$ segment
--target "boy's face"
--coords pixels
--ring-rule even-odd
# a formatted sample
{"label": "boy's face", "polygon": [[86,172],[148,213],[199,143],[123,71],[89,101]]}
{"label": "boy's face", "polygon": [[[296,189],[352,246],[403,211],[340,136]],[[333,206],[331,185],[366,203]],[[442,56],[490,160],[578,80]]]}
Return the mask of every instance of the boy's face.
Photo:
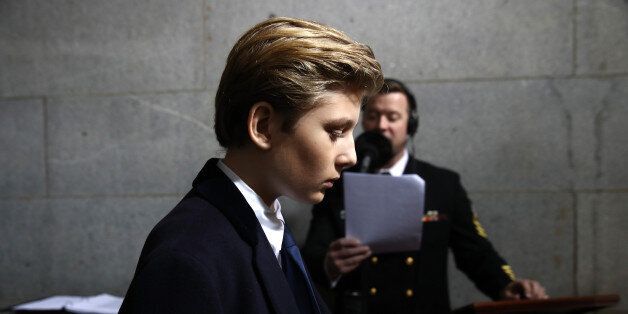
{"label": "boy's face", "polygon": [[281,132],[275,134],[272,160],[276,175],[274,179],[281,195],[285,195],[297,200],[313,203],[318,203],[323,199],[325,190],[329,189],[340,176],[342,170],[355,164],[356,158],[353,136],[353,131],[359,118],[361,95],[356,93],[340,92],[328,92],[318,103],[316,107],[302,116],[296,123],[292,132]]}

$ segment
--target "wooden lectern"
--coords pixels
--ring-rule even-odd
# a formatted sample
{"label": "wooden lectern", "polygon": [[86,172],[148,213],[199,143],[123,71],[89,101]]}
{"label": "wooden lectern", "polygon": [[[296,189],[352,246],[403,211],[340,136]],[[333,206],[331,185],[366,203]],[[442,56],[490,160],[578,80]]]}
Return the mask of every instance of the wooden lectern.
{"label": "wooden lectern", "polygon": [[471,304],[453,311],[456,314],[486,314],[490,313],[494,314],[531,313],[583,313],[616,305],[619,301],[620,297],[615,293],[610,295],[601,295],[570,297],[561,297],[542,300],[518,300],[510,301],[480,302]]}

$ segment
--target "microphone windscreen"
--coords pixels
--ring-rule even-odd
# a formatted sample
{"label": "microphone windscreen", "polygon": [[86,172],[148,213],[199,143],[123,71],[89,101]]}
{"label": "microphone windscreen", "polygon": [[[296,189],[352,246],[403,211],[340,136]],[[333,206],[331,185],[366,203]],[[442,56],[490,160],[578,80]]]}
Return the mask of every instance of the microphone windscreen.
{"label": "microphone windscreen", "polygon": [[[352,168],[348,171],[360,171],[360,170],[372,173],[377,169],[381,168],[392,156],[392,144],[387,138],[378,132],[369,131],[363,133],[357,137],[355,143],[357,159],[357,163],[355,167]],[[371,162],[367,165],[362,165],[365,160],[365,156],[371,157],[366,159]]]}

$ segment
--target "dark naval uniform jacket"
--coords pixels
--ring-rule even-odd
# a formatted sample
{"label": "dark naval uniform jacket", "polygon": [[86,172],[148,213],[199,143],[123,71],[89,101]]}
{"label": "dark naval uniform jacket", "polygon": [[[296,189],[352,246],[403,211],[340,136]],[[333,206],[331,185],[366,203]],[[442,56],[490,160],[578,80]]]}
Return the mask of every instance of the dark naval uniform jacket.
{"label": "dark naval uniform jacket", "polygon": [[[252,209],[234,184],[216,165],[217,159],[211,159],[205,166],[194,181],[192,189],[176,207],[154,227],[147,239],[142,251],[135,274],[119,313],[328,313],[327,309],[316,291],[289,230],[285,229],[282,250],[282,269]],[[293,270],[289,276],[285,269]]]}
{"label": "dark naval uniform jacket", "polygon": [[[348,274],[342,276],[331,292],[335,313],[446,313],[450,312],[447,272],[449,248],[453,253],[457,267],[467,275],[483,293],[494,299],[499,298],[500,291],[515,278],[511,269],[495,250],[486,237],[486,233],[471,210],[471,205],[457,173],[415,159],[410,157],[404,174],[417,174],[426,181],[425,209],[423,218],[422,243],[419,251],[374,255],[364,261],[359,268]],[[328,191],[323,202],[313,207],[313,216],[303,252],[306,262],[319,289],[330,288],[330,283],[323,269],[324,258],[331,242],[345,235],[342,183],[338,182],[332,190]]]}

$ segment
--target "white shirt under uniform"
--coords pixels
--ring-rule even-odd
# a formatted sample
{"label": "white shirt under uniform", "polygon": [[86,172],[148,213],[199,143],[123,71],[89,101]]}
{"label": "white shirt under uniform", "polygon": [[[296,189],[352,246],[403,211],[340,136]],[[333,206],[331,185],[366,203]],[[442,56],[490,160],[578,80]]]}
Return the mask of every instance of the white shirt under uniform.
{"label": "white shirt under uniform", "polygon": [[387,169],[380,169],[379,168],[378,173],[382,173],[386,172],[390,173],[391,176],[399,176],[403,175],[403,172],[405,169],[409,159],[409,154],[407,150],[408,149],[404,149],[404,153],[403,155],[391,168]]}

